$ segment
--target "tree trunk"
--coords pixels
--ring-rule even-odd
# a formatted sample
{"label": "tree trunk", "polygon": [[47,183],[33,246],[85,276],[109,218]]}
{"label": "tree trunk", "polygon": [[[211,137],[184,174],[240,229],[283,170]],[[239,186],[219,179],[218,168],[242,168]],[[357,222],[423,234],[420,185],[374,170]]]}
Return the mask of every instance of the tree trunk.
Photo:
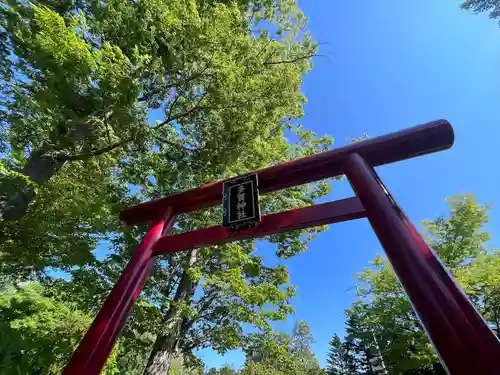
{"label": "tree trunk", "polygon": [[197,281],[192,281],[188,273],[189,268],[195,264],[199,249],[190,251],[188,264],[184,270],[173,300],[171,306],[165,316],[165,334],[158,335],[155,342],[143,375],[168,375],[172,362],[180,353],[180,345],[185,332],[182,331],[183,323],[185,319],[182,314],[182,309],[181,304],[185,303],[189,304],[194,294],[197,285]]}
{"label": "tree trunk", "polygon": [[[62,150],[45,145],[38,149],[32,152],[25,166],[20,172],[36,185],[40,186],[48,182],[64,165],[66,161],[54,159],[52,154]],[[22,180],[19,188],[14,192],[9,186],[0,184],[0,215],[5,220],[19,220],[25,215],[29,205],[35,196],[35,191],[34,186]],[[71,129],[66,139],[66,143],[75,144],[86,140],[92,133],[94,126],[92,123],[86,122]],[[58,135],[55,131],[51,138],[52,144],[58,144]]]}
{"label": "tree trunk", "polygon": [[[21,186],[17,191],[13,191],[7,186],[0,185],[0,215],[6,220],[19,220],[24,216],[30,203],[36,194],[33,186],[25,181],[20,181]],[[45,183],[61,169],[65,162],[56,160],[48,153],[43,150],[38,150],[32,153],[21,173],[27,177],[37,185],[42,185]]]}
{"label": "tree trunk", "polygon": [[175,336],[166,336],[162,335],[157,337],[154,346],[144,373],[146,375],[168,375],[172,362],[179,354],[179,349],[177,343],[178,341]]}

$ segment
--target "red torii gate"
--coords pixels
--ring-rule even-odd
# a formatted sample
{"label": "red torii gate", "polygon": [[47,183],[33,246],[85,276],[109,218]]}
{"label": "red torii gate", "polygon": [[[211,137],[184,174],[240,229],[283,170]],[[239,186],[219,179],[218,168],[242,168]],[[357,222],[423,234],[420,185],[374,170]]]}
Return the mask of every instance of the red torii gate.
{"label": "red torii gate", "polygon": [[345,174],[356,193],[354,197],[265,216],[255,227],[235,232],[222,227],[205,228],[168,237],[176,215],[221,204],[223,196],[223,181],[211,183],[198,188],[137,205],[121,212],[120,218],[130,225],[153,220],[153,224],[112,290],[64,371],[65,375],[98,375],[104,366],[131,309],[147,278],[152,258],[163,253],[182,251],[248,238],[259,237],[287,231],[367,217],[386,252],[387,256],[412,303],[447,372],[454,375],[489,375],[500,374],[500,342],[432,250],[425,242],[391,196],[376,173],[374,167],[450,148],[454,141],[453,129],[446,120],[438,120],[433,122],[257,171],[260,193],[266,193]]}

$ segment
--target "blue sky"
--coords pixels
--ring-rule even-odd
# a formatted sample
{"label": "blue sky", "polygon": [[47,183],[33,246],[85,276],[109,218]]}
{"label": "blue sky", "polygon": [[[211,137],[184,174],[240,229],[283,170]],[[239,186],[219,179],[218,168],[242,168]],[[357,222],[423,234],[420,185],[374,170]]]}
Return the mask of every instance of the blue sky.
{"label": "blue sky", "polygon": [[[308,98],[303,124],[320,135],[327,133],[335,138],[337,147],[345,144],[347,138],[367,134],[375,136],[440,118],[448,119],[455,129],[456,139],[454,147],[448,151],[378,168],[380,175],[401,206],[414,223],[447,212],[445,198],[458,193],[474,193],[479,201],[494,203],[488,228],[494,240],[500,238],[499,228],[500,218],[496,203],[500,202],[498,140],[500,133],[500,30],[494,20],[459,9],[460,1],[361,1],[303,0],[301,6],[309,20],[309,32],[321,44],[320,57],[315,58],[313,71],[305,77],[302,89]],[[355,298],[355,274],[363,270],[371,259],[383,252],[366,219],[332,226],[311,243],[309,251],[287,262],[292,282],[297,287],[298,295],[295,300],[296,313],[285,322],[275,325],[278,329],[290,331],[296,319],[306,319],[311,326],[316,342],[313,348],[323,367],[330,337],[335,333],[344,334],[344,311]],[[218,367],[227,362],[239,367],[245,358],[237,350],[223,357],[216,355],[209,350],[199,352],[208,367]],[[333,184],[332,200],[350,196],[352,192],[346,181]],[[263,245],[262,252],[273,250]]]}

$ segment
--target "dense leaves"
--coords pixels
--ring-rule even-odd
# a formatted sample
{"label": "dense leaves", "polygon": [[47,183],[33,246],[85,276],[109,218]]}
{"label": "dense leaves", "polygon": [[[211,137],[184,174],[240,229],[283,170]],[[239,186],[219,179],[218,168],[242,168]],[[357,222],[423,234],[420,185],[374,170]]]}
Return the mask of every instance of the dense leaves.
{"label": "dense leaves", "polygon": [[[141,0],[83,1],[43,0],[29,2],[10,0],[0,6],[0,20],[2,64],[0,116],[1,125],[0,250],[2,272],[13,283],[28,279],[42,282],[50,298],[75,305],[86,317],[94,315],[143,235],[145,227],[125,228],[116,220],[118,211],[126,206],[327,149],[333,143],[328,136],[319,137],[297,124],[305,99],[299,92],[303,74],[308,72],[317,47],[304,29],[307,22],[293,1],[201,1]],[[289,301],[294,294],[285,266],[266,266],[262,257],[255,254],[255,242],[247,241],[157,258],[154,269],[120,340],[117,363],[122,373],[164,374],[181,354],[185,363],[198,363],[192,351],[208,346],[221,353],[244,345],[243,322],[265,332],[272,321],[285,318],[293,309]],[[321,182],[266,196],[261,200],[261,210],[266,213],[309,205],[329,192],[329,184]],[[287,258],[307,249],[307,242],[323,227],[269,237],[279,258]],[[174,233],[220,223],[220,208],[177,217]],[[53,277],[55,271],[65,271],[66,278]],[[290,135],[298,141],[290,144],[285,136]]]}
{"label": "dense leaves", "polygon": [[[16,289],[12,287],[2,291],[0,299],[0,374],[59,374],[66,363],[68,357],[73,351],[91,321],[90,317],[81,313],[69,304],[64,304],[44,295],[43,286],[33,283],[24,285]],[[108,375],[117,374],[116,350],[111,356],[103,373]]]}
{"label": "dense leaves", "polygon": [[[30,3],[10,1],[1,10],[5,54],[10,64],[4,69],[1,120],[5,129],[2,139],[3,147],[11,154],[4,168],[8,177],[2,186],[2,212],[5,219],[22,218],[38,187],[44,185],[68,163],[77,160],[88,160],[98,155],[109,154],[115,156],[115,167],[123,168],[129,183],[143,184],[151,169],[137,170],[135,156],[145,161],[142,151],[155,153],[156,161],[169,162],[163,167],[171,172],[167,181],[160,179],[169,192],[205,182],[207,178],[238,172],[237,165],[252,169],[268,163],[259,156],[278,150],[266,146],[267,138],[282,139],[283,125],[301,114],[302,97],[298,92],[302,73],[309,68],[309,59],[317,48],[306,34],[298,40],[294,37],[304,22],[291,2],[266,2],[252,5],[249,11],[242,11],[244,4],[211,2],[142,0],[138,2],[119,0],[107,2],[85,1],[72,3],[52,0]],[[172,169],[178,162],[196,171],[197,180],[179,179]],[[276,22],[276,36],[258,25],[263,20]],[[156,124],[147,121],[148,108],[164,115]]]}
{"label": "dense leaves", "polygon": [[356,371],[356,369],[353,362],[353,358],[350,352],[350,341],[344,341],[335,333],[329,344],[330,348],[328,355],[328,375],[340,375],[351,374]]}
{"label": "dense leaves", "polygon": [[342,339],[336,334],[332,337],[327,358],[327,371],[328,375],[344,375],[359,374],[374,375],[368,359],[378,355],[379,347],[370,328],[367,324],[363,316],[353,309],[349,312],[346,324],[346,336]]}
{"label": "dense leaves", "polygon": [[297,321],[295,326],[291,335],[281,332],[269,332],[249,335],[245,346],[246,358],[246,363],[240,375],[262,375],[266,374],[281,375],[297,375],[301,374],[308,375],[324,375],[324,371],[319,366],[318,362],[311,350],[311,345],[314,341],[308,325],[305,321]]}

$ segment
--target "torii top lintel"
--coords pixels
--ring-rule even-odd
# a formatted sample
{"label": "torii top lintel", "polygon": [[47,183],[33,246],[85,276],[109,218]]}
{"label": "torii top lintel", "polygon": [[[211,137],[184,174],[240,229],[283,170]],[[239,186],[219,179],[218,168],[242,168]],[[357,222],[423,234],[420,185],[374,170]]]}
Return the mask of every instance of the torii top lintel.
{"label": "torii top lintel", "polygon": [[[374,167],[399,161],[447,149],[453,145],[454,139],[453,127],[445,120],[439,120],[428,123],[342,147],[266,168],[256,172],[259,179],[259,191],[263,194],[327,178],[338,176],[344,173],[344,161],[347,155],[355,153],[361,155],[366,162]],[[185,212],[190,212],[222,203],[223,181],[217,181],[197,188],[136,205],[125,209],[120,214],[120,218],[128,224],[134,224],[152,220],[156,217],[167,207],[172,207],[177,214]]]}

